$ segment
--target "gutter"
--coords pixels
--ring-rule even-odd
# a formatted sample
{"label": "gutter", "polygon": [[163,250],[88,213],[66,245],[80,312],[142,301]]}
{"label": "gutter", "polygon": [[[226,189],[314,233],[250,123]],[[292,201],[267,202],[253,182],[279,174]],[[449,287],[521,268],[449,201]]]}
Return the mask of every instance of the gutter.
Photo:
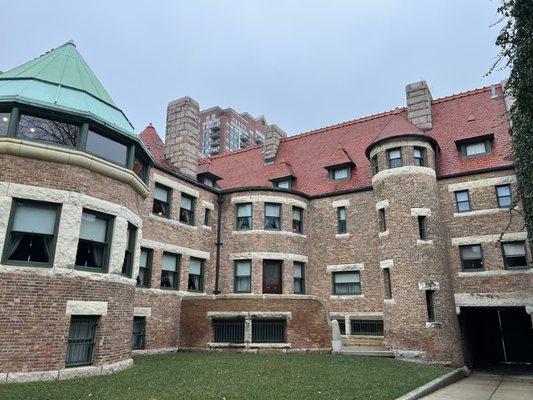
{"label": "gutter", "polygon": [[215,241],[216,249],[216,254],[215,277],[215,288],[213,292],[216,295],[220,293],[219,286],[220,262],[222,241],[221,243],[221,228],[222,212],[222,208],[223,200],[222,193],[219,193],[217,203],[217,224],[216,243]]}

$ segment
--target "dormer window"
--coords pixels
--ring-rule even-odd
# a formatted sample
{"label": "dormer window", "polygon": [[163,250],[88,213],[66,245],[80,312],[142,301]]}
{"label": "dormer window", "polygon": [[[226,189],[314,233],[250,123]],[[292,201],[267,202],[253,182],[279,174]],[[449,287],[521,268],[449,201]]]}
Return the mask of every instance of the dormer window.
{"label": "dormer window", "polygon": [[333,180],[343,180],[347,179],[351,177],[351,169],[349,166],[345,166],[345,167],[330,169],[330,179]]}
{"label": "dormer window", "polygon": [[460,150],[463,157],[481,156],[492,153],[491,152],[492,141],[494,140],[493,134],[488,134],[490,135],[486,135],[470,138],[464,139],[456,141],[456,144]]}
{"label": "dormer window", "polygon": [[357,167],[356,166],[353,160],[344,148],[338,147],[332,155],[327,163],[324,167],[328,172],[329,180],[336,181],[347,180],[351,178],[353,168]]}
{"label": "dormer window", "polygon": [[197,181],[207,186],[215,188],[217,185],[217,181],[221,179],[222,178],[210,172],[202,172],[197,175]]}
{"label": "dormer window", "polygon": [[273,182],[274,186],[278,188],[289,189],[292,187],[292,179],[282,179],[284,180],[280,180]]}
{"label": "dormer window", "polygon": [[215,186],[215,184],[214,180],[208,177],[204,177],[204,179],[203,183],[208,186],[213,187]]}

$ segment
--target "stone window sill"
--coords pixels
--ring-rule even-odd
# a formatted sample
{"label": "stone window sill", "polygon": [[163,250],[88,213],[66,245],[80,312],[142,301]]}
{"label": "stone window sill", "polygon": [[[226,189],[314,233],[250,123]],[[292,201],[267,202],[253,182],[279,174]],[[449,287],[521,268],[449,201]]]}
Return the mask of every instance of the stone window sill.
{"label": "stone window sill", "polygon": [[217,342],[210,342],[206,345],[211,348],[217,348],[240,349],[258,349],[262,348],[269,349],[282,349],[291,348],[291,343],[239,343]]}
{"label": "stone window sill", "polygon": [[286,236],[297,237],[306,238],[306,234],[301,234],[289,231],[279,230],[275,230],[253,229],[250,229],[246,230],[236,230],[232,231],[232,235],[245,234],[260,234],[275,235]]}
{"label": "stone window sill", "polygon": [[384,304],[396,304],[395,299],[384,299]]}
{"label": "stone window sill", "polygon": [[330,299],[335,300],[347,300],[356,299],[360,299],[364,298],[364,295],[362,294],[358,295],[330,295]]}
{"label": "stone window sill", "polygon": [[381,232],[378,233],[378,237],[381,238],[388,237],[389,235],[389,230],[385,230],[387,231]]}
{"label": "stone window sill", "polygon": [[335,238],[340,239],[346,239],[350,238],[350,234],[349,233],[346,233],[342,234],[335,234]]}
{"label": "stone window sill", "polygon": [[212,227],[210,226],[202,225],[202,228],[208,231],[211,231],[212,229]]}
{"label": "stone window sill", "polygon": [[441,329],[442,327],[442,323],[438,322],[426,322],[425,324],[426,328],[433,329]]}
{"label": "stone window sill", "polygon": [[196,226],[186,224],[176,220],[158,216],[150,213],[149,218],[150,219],[166,223],[172,225],[181,227],[195,231],[198,230]]}
{"label": "stone window sill", "polygon": [[433,245],[433,240],[422,240],[418,239],[417,241],[417,245]]}
{"label": "stone window sill", "polygon": [[464,277],[495,276],[518,275],[529,274],[533,274],[533,269],[529,268],[527,269],[505,270],[482,270],[478,271],[458,272],[458,277]]}

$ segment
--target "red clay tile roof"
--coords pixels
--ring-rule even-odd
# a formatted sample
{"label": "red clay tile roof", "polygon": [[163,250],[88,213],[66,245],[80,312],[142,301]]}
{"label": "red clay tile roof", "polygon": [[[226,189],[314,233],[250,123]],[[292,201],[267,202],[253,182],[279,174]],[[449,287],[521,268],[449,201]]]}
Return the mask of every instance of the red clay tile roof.
{"label": "red clay tile roof", "polygon": [[[381,135],[394,135],[394,130],[409,132],[412,128],[407,129],[406,108],[402,108],[322,128],[284,139],[280,145],[275,164],[265,165],[261,145],[199,160],[199,170],[207,170],[223,178],[218,183],[222,189],[257,186],[272,187],[270,180],[284,168],[282,160],[288,162],[296,179],[292,188],[313,196],[338,191],[371,187],[371,167],[364,150]],[[497,85],[497,98],[491,98],[490,86],[434,100],[432,104],[433,129],[421,135],[427,135],[438,142],[440,150],[437,160],[439,176],[466,173],[472,171],[507,166],[511,166],[509,127],[501,87]],[[491,133],[494,135],[493,149],[489,155],[466,158],[462,157],[455,144],[457,140]],[[351,178],[343,181],[330,181],[325,166],[338,148],[343,148],[347,155],[356,165]],[[141,138],[150,150],[158,163],[162,161],[161,139],[154,149],[154,129],[149,135],[141,134]],[[144,140],[148,135],[149,143]]]}
{"label": "red clay tile roof", "polygon": [[293,177],[294,173],[290,163],[283,159],[279,162],[279,164],[274,169],[270,178],[270,180],[277,180],[282,178]]}
{"label": "red clay tile roof", "polygon": [[167,162],[164,158],[164,143],[154,128],[151,123],[139,134],[140,139],[151,153],[156,163],[164,167],[169,169],[173,169],[171,164]]}
{"label": "red clay tile roof", "polygon": [[354,162],[347,152],[343,147],[337,147],[323,166],[326,168],[335,166],[340,165],[346,165],[350,164],[354,165],[355,163]]}

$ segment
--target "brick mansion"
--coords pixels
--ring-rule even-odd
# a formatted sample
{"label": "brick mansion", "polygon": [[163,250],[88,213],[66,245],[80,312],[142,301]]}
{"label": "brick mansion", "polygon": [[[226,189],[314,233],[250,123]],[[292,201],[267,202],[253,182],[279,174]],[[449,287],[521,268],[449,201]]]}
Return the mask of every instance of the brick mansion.
{"label": "brick mansion", "polygon": [[71,41],[22,65],[0,74],[0,383],[58,379],[112,373],[132,366],[132,355],[174,351],[331,352],[338,325],[344,351],[444,364],[477,366],[502,363],[533,363],[533,271],[512,156],[507,113],[512,102],[501,83],[434,100],[425,81],[406,85],[406,104],[400,108],[288,137],[280,127],[268,124],[265,119],[218,108],[201,111],[198,102],[186,96],[168,104],[164,142],[151,124],[138,135],[122,110],[117,106]]}

